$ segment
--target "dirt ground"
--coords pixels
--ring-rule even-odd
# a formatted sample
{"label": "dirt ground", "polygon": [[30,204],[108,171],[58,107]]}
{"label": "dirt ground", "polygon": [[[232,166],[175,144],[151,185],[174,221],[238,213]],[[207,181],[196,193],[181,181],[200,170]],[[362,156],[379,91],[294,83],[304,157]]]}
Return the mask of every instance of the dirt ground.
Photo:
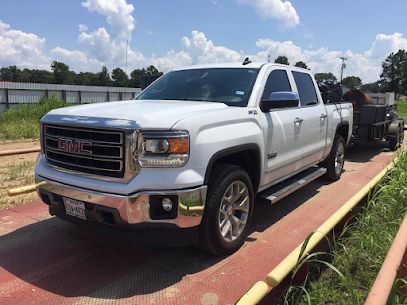
{"label": "dirt ground", "polygon": [[[11,197],[7,196],[7,190],[18,187],[29,185],[34,183],[34,166],[38,153],[26,154],[0,157],[0,210],[10,207],[31,202],[38,198],[35,192]],[[0,142],[0,151],[37,147],[39,147],[39,140],[25,140],[27,141],[15,142]]]}

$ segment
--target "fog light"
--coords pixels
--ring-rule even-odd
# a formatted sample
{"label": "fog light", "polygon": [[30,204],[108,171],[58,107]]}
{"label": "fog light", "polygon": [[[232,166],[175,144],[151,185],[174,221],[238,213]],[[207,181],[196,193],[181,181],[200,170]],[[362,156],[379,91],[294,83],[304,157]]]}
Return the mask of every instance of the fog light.
{"label": "fog light", "polygon": [[171,200],[168,198],[163,198],[161,204],[162,202],[162,206],[164,210],[168,212],[172,210],[173,205]]}

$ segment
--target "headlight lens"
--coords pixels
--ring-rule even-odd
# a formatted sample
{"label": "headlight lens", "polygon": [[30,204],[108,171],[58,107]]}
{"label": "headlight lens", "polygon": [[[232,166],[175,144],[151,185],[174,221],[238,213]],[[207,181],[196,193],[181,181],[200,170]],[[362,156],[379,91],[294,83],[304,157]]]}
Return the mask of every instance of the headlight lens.
{"label": "headlight lens", "polygon": [[145,150],[146,152],[157,153],[167,153],[170,146],[169,141],[166,139],[157,140],[153,139],[147,139],[145,142]]}
{"label": "headlight lens", "polygon": [[141,155],[138,160],[140,165],[143,167],[181,167],[187,163],[189,156],[189,134],[185,131],[170,131],[166,132],[158,131],[142,131],[143,150]]}

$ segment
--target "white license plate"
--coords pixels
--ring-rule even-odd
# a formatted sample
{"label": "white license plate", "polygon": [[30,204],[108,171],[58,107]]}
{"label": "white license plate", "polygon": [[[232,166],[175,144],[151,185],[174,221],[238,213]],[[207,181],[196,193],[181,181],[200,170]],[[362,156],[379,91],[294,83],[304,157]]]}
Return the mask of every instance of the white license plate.
{"label": "white license plate", "polygon": [[68,198],[64,197],[62,197],[66,212],[67,215],[69,215],[77,217],[85,220],[87,219],[85,213],[85,206],[84,202]]}

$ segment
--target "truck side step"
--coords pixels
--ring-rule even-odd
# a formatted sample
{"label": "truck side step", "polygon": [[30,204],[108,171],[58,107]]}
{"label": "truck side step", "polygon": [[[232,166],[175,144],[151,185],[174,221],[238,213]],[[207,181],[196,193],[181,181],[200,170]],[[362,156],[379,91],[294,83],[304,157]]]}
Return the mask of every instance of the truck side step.
{"label": "truck side step", "polygon": [[275,185],[263,191],[259,195],[259,197],[267,201],[271,204],[273,204],[299,189],[323,175],[327,172],[326,168],[314,166],[298,174]]}

